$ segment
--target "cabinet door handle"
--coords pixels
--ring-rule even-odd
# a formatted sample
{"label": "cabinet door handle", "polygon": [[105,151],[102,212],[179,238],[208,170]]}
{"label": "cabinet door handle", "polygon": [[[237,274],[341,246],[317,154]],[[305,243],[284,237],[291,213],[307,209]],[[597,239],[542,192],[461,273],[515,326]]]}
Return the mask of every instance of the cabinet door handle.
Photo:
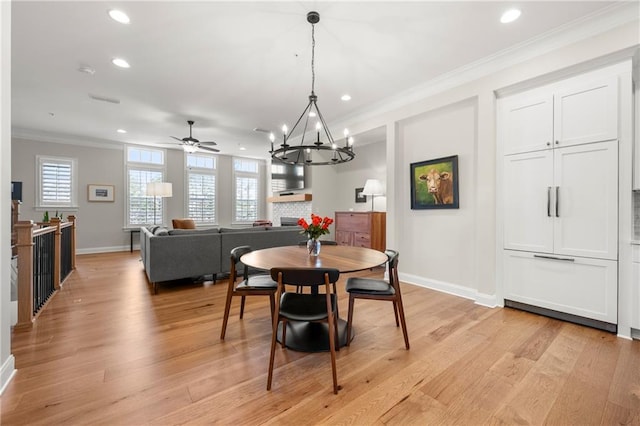
{"label": "cabinet door handle", "polygon": [[560,217],[559,212],[559,186],[556,186],[555,189],[555,215],[556,217]]}
{"label": "cabinet door handle", "polygon": [[539,258],[553,260],[564,261],[569,262],[573,262],[576,260],[572,258],[562,258],[553,256],[543,255],[539,255],[535,254],[534,256],[535,258]]}
{"label": "cabinet door handle", "polygon": [[551,205],[551,189],[550,185],[547,189],[547,213],[548,217],[551,217],[550,207]]}

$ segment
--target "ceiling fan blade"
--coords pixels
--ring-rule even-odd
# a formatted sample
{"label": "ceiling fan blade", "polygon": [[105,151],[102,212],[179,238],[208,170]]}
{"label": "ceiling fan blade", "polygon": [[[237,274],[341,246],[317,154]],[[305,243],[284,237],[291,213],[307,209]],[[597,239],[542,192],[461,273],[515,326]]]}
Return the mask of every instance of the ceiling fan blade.
{"label": "ceiling fan blade", "polygon": [[204,141],[202,142],[198,142],[201,144],[216,145],[217,145],[217,143],[212,141]]}
{"label": "ceiling fan blade", "polygon": [[219,149],[203,146],[198,146],[198,148],[204,150],[214,152],[220,152],[220,150]]}
{"label": "ceiling fan blade", "polygon": [[183,142],[183,140],[179,138],[173,136],[169,136],[172,138],[180,142]]}

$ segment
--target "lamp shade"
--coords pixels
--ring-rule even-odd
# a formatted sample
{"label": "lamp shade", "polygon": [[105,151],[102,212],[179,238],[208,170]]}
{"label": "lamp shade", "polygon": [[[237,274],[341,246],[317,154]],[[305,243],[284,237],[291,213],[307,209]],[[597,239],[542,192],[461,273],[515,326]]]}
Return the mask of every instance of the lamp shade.
{"label": "lamp shade", "polygon": [[362,193],[364,195],[373,195],[371,196],[379,195],[383,195],[383,190],[382,185],[380,181],[376,179],[367,179],[364,187]]}
{"label": "lamp shade", "polygon": [[151,182],[147,184],[146,193],[148,196],[167,197],[172,197],[172,183],[162,182]]}

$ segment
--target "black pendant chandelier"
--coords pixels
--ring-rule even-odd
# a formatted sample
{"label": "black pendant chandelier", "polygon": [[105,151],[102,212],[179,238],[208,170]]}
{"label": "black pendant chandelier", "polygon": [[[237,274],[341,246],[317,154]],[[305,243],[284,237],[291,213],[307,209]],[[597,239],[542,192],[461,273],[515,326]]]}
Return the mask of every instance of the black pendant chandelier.
{"label": "black pendant chandelier", "polygon": [[[270,133],[271,147],[270,152],[272,159],[276,162],[295,165],[333,165],[348,162],[355,158],[355,154],[353,150],[353,138],[349,136],[348,131],[344,130],[344,145],[339,147],[334,140],[328,127],[317,105],[317,97],[314,92],[315,84],[315,24],[319,22],[320,16],[318,12],[312,11],[307,14],[307,21],[312,25],[312,49],[311,62],[312,78],[311,93],[309,97],[309,102],[290,132],[285,124],[282,128],[282,143],[279,148],[274,149],[275,135]],[[296,130],[300,131],[300,144],[290,146],[289,142],[295,135]],[[317,118],[314,129],[309,128],[309,120]],[[305,137],[307,137],[307,142],[305,145]],[[308,137],[308,133],[313,136]]]}

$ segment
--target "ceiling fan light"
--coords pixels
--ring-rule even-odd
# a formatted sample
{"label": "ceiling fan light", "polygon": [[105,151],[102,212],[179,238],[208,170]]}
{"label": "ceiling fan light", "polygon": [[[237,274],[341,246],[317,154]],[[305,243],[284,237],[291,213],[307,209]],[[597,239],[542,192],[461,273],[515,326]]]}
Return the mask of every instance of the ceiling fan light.
{"label": "ceiling fan light", "polygon": [[184,144],[183,147],[184,152],[191,154],[196,152],[197,151],[197,147],[194,145],[188,145]]}

